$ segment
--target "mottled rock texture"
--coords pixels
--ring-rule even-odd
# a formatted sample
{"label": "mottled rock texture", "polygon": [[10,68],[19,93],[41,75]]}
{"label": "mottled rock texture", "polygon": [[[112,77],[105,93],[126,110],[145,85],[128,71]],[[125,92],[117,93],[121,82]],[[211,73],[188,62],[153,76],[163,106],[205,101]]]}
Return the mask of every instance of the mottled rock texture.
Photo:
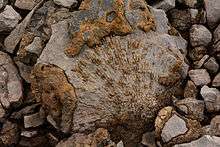
{"label": "mottled rock texture", "polygon": [[[46,111],[52,118],[63,132],[83,132],[94,131],[98,128],[103,127],[116,131],[110,132],[114,139],[119,142],[121,138],[126,145],[141,141],[137,137],[145,131],[145,124],[153,121],[159,109],[171,102],[171,97],[174,93],[176,85],[180,83],[181,76],[180,73],[183,62],[183,57],[175,42],[176,36],[155,32],[149,29],[154,28],[153,17],[147,7],[146,3],[141,0],[130,0],[118,1],[113,3],[110,1],[103,1],[99,4],[95,1],[87,1],[87,3],[82,3],[80,11],[73,12],[71,17],[52,26],[52,35],[38,60],[36,65],[32,73],[32,89],[35,96],[43,105]],[[89,23],[85,22],[86,17]],[[92,10],[97,10],[95,14]],[[101,13],[101,17],[96,15]]]}

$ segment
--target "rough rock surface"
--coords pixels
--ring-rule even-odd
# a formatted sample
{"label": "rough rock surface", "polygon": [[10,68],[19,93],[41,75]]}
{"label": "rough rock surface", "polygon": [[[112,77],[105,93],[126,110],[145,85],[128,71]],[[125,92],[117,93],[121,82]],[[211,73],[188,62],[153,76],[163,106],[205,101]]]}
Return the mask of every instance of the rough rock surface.
{"label": "rough rock surface", "polygon": [[210,83],[211,81],[209,74],[205,69],[196,69],[194,70],[190,70],[189,72],[189,76],[194,83],[198,86],[202,86]]}
{"label": "rough rock surface", "polygon": [[201,89],[200,93],[204,99],[206,106],[207,110],[210,112],[216,112],[220,110],[220,91],[218,89],[214,88],[210,88],[207,86],[203,86]]}
{"label": "rough rock surface", "polygon": [[189,143],[180,144],[173,146],[176,147],[219,147],[220,145],[220,137],[207,135],[205,135],[200,138],[196,140]]}
{"label": "rough rock surface", "polygon": [[220,73],[218,73],[215,77],[212,82],[212,86],[216,87],[220,87]]}
{"label": "rough rock surface", "polygon": [[0,52],[0,88],[1,86],[0,93],[0,101],[3,106],[7,108],[12,104],[15,103],[19,103],[17,102],[21,101],[23,95],[22,82],[17,70],[13,62],[9,56],[6,53]]}
{"label": "rough rock surface", "polygon": [[[78,25],[74,24],[76,30],[72,32],[81,35],[88,35],[88,40],[79,40],[79,46],[74,46],[65,50],[68,46],[68,42],[72,39],[76,43],[76,39],[80,39],[80,37],[69,36],[68,30],[71,31],[68,27],[68,20],[52,25],[52,36],[43,51],[33,72],[32,90],[35,95],[43,105],[61,130],[69,132],[69,127],[74,131],[78,131],[83,132],[88,131],[93,131],[97,128],[102,127],[111,127],[116,128],[121,125],[125,125],[128,129],[122,128],[117,130],[117,135],[112,134],[122,139],[125,144],[129,142],[134,143],[138,141],[136,134],[144,133],[143,125],[154,118],[158,110],[171,101],[169,100],[174,91],[175,85],[179,85],[181,67],[183,63],[183,58],[175,41],[176,36],[171,36],[149,30],[152,28],[152,17],[146,5],[143,1],[130,1],[125,0],[125,12],[117,17],[112,14],[106,18],[108,20],[107,27],[113,27],[113,30],[106,30],[121,35],[130,30],[131,34],[123,36],[114,36],[104,38],[102,42],[99,42],[101,38],[108,34],[99,32],[103,26],[99,26],[99,21],[103,20],[106,24],[106,20],[98,18],[98,22],[97,21],[90,27],[101,27],[98,32],[94,32],[81,29],[79,33],[77,29]],[[90,10],[80,11],[72,15],[70,24],[70,28],[74,28],[72,22],[81,15]],[[76,52],[82,52],[73,58],[66,56],[65,51]],[[93,1],[91,5],[85,5],[80,9],[94,6]],[[118,18],[123,25],[119,25],[115,26]],[[90,39],[101,45],[95,46]],[[128,130],[134,134],[133,136],[126,133]],[[138,16],[135,21],[132,16]],[[115,11],[118,7],[113,7]],[[81,50],[82,44],[84,49]],[[52,85],[49,83],[57,83]]]}
{"label": "rough rock surface", "polygon": [[206,10],[207,14],[207,18],[209,26],[213,28],[216,26],[220,19],[220,8],[219,10],[220,5],[220,1],[218,0],[204,0]]}
{"label": "rough rock surface", "polygon": [[78,134],[73,134],[68,140],[59,142],[56,146],[57,147],[76,146],[76,147],[80,146],[97,147],[99,146],[108,147],[116,145],[110,140],[110,136],[107,130],[102,128],[100,128],[95,131],[95,132],[88,135],[77,133]]}
{"label": "rough rock surface", "polygon": [[78,3],[78,1],[76,0],[54,0],[54,3],[58,4],[56,5],[61,5],[61,6],[70,8],[73,4],[75,7]]}
{"label": "rough rock surface", "polygon": [[158,139],[162,139],[164,147],[165,146],[171,146],[175,144],[178,144],[186,142],[191,140],[196,139],[200,136],[202,132],[200,123],[198,121],[189,119],[182,116],[175,111],[173,107],[169,106],[160,110],[155,121],[155,130],[156,138]]}
{"label": "rough rock surface", "polygon": [[211,32],[204,26],[202,25],[193,25],[190,30],[190,39],[191,45],[195,47],[196,46],[206,46],[211,42],[212,36]]}
{"label": "rough rock surface", "polygon": [[37,3],[41,1],[42,0],[16,0],[15,2],[15,6],[21,9],[28,10],[32,10]]}
{"label": "rough rock surface", "polygon": [[6,31],[6,32],[10,31],[15,28],[21,18],[20,14],[15,11],[12,6],[8,5],[4,8],[3,12],[0,13],[0,32]]}

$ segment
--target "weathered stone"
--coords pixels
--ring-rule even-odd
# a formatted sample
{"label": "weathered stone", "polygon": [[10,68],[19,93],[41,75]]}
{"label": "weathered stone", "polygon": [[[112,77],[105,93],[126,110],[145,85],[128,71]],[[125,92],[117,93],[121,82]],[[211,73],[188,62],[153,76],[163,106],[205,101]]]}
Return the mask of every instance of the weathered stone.
{"label": "weathered stone", "polygon": [[48,132],[47,137],[49,141],[49,143],[50,145],[55,147],[58,143],[59,141],[60,140],[51,133],[49,133]]}
{"label": "weathered stone", "polygon": [[64,7],[70,8],[71,6],[75,6],[79,3],[78,2],[77,0],[53,0],[55,4],[60,5]]}
{"label": "weathered stone", "polygon": [[19,103],[17,102],[21,101],[23,94],[22,90],[22,86],[21,79],[15,66],[11,59],[6,53],[0,52],[0,88],[1,86],[0,93],[0,99],[1,103],[5,108],[9,108],[10,105],[14,103]]}
{"label": "weathered stone", "polygon": [[[171,101],[171,95],[175,92],[174,90],[178,84],[181,76],[180,73],[183,62],[183,57],[177,47],[175,40],[179,36],[171,36],[148,30],[149,32],[145,32],[142,27],[138,27],[142,21],[147,21],[143,24],[149,23],[145,16],[149,13],[148,12],[139,10],[139,7],[147,8],[143,1],[130,1],[125,0],[124,3],[129,5],[125,7],[125,12],[126,22],[132,26],[133,30],[130,35],[105,37],[99,46],[88,47],[85,43],[82,52],[73,58],[66,56],[64,52],[65,48],[67,47],[71,37],[69,35],[71,31],[68,27],[68,20],[52,25],[52,36],[43,51],[33,72],[33,93],[41,102],[58,126],[60,130],[66,131],[61,127],[70,125],[72,130],[81,132],[92,131],[101,126],[107,128],[113,123],[115,129],[122,124],[128,127],[122,127],[115,132],[113,130],[112,135],[121,139],[126,146],[130,142],[134,143],[139,142],[139,138],[144,131],[144,127],[148,121],[152,121],[158,110]],[[71,89],[76,89],[72,93],[65,89],[66,85]],[[66,125],[61,125],[64,121],[63,116],[68,120],[72,120],[65,123]],[[137,14],[139,20],[133,20]],[[53,108],[59,108],[55,113]],[[74,101],[77,101],[77,105],[74,105]],[[58,83],[53,85],[49,83]],[[134,4],[138,4],[134,8]],[[81,11],[76,12],[81,14]],[[149,20],[150,25],[152,20]]]}
{"label": "weathered stone", "polygon": [[190,59],[192,59],[194,61],[198,61],[202,59],[205,55],[207,52],[206,48],[202,46],[198,47],[196,47],[192,49],[189,50],[189,55]]}
{"label": "weathered stone", "polygon": [[162,10],[167,11],[175,7],[175,0],[165,0],[161,1],[152,7],[159,9],[164,9]]}
{"label": "weathered stone", "polygon": [[124,147],[124,145],[122,141],[119,141],[121,142],[117,143],[116,147]]}
{"label": "weathered stone", "polygon": [[4,8],[3,12],[0,13],[0,32],[6,31],[7,32],[8,32],[14,29],[17,25],[19,21],[20,19],[21,21],[21,16],[14,10],[12,6],[8,5]]}
{"label": "weathered stone", "polygon": [[164,11],[160,9],[156,9],[152,7],[150,7],[150,9],[155,19],[156,31],[162,33],[168,33],[169,28],[168,23],[168,19],[166,15],[165,11]]}
{"label": "weathered stone", "polygon": [[212,86],[216,87],[220,87],[220,73],[218,73],[215,77],[212,82]]}
{"label": "weathered stone", "polygon": [[15,29],[11,32],[9,36],[7,36],[4,42],[5,50],[10,53],[13,53],[15,49],[15,48],[21,39],[24,33],[26,28],[30,22],[31,21],[31,17],[32,17],[36,9],[42,4],[43,0],[41,0],[29,13],[20,24],[17,25]]}
{"label": "weathered stone", "polygon": [[208,25],[213,28],[216,26],[220,19],[220,8],[219,10],[220,5],[220,1],[218,0],[204,0],[205,8],[207,13],[207,17]]}
{"label": "weathered stone", "polygon": [[213,54],[217,54],[215,53],[220,54],[217,52],[220,52],[220,41],[217,42],[213,44],[213,49],[211,50]]}
{"label": "weathered stone", "polygon": [[2,141],[4,145],[7,146],[12,146],[18,142],[19,133],[18,126],[14,123],[12,123],[8,121],[6,121],[3,125],[3,126],[0,133],[0,137],[1,143]]}
{"label": "weathered stone", "polygon": [[211,42],[212,36],[211,32],[204,26],[202,25],[193,25],[190,30],[190,42],[193,47],[198,46],[206,46]]}
{"label": "weathered stone", "polygon": [[1,104],[0,106],[0,120],[4,117],[6,112],[5,111],[3,107],[2,106]]}
{"label": "weathered stone", "polygon": [[25,65],[25,64],[19,61],[16,61],[16,64],[19,70],[20,74],[21,77],[28,83],[30,83],[30,76],[32,68],[32,66]]}
{"label": "weathered stone", "polygon": [[[136,28],[137,27],[147,32],[155,27],[155,23],[153,17],[150,12],[146,4],[143,0],[137,0],[130,2],[127,0],[123,1],[119,0],[109,2],[97,3],[97,1],[88,0],[82,2],[80,9],[84,10],[80,13],[77,12],[72,15],[71,22],[72,40],[68,46],[65,50],[65,53],[69,56],[74,56],[78,54],[83,46],[86,45],[90,47],[100,44],[102,39],[106,36],[111,34],[120,35],[124,35],[132,32],[132,27]],[[102,15],[106,13],[108,15]],[[124,13],[124,8],[126,10]],[[130,23],[129,25],[128,20]]]}
{"label": "weathered stone", "polygon": [[146,146],[149,147],[156,147],[155,133],[153,132],[148,132],[144,134],[143,134],[141,143]]}
{"label": "weathered stone", "polygon": [[193,7],[191,8],[195,7],[196,3],[197,5],[197,0],[177,0],[178,2],[185,5],[189,7]]}
{"label": "weathered stone", "polygon": [[184,116],[193,120],[195,119],[199,121],[202,121],[204,118],[204,112],[205,106],[204,101],[195,99],[193,98],[187,98],[180,100],[176,101],[174,105],[182,112],[186,115]]}
{"label": "weathered stone", "polygon": [[8,0],[0,0],[0,10],[6,6],[8,2]]}
{"label": "weathered stone", "polygon": [[174,109],[175,108],[168,106],[170,107],[166,107],[160,110],[157,117],[155,121],[155,132],[157,139],[162,140],[162,143],[167,146],[171,146],[175,144],[183,143],[191,140],[196,139],[201,135],[202,131],[200,123],[196,120],[192,120],[184,117],[178,114]]}
{"label": "weathered stone", "polygon": [[219,65],[215,58],[213,57],[209,58],[204,64],[204,66],[210,73],[214,74],[217,73],[219,69]]}
{"label": "weathered stone", "polygon": [[26,115],[24,117],[24,126],[25,128],[36,127],[41,125],[45,122],[44,121],[41,115],[39,114],[41,113],[34,113],[36,114]]}
{"label": "weathered stone", "polygon": [[220,23],[217,28],[215,30],[213,34],[214,42],[216,42],[220,41]]}
{"label": "weathered stone", "polygon": [[189,80],[186,85],[184,91],[184,98],[192,98],[196,99],[197,97],[198,91],[196,85],[190,80]]}
{"label": "weathered stone", "polygon": [[37,135],[37,131],[23,131],[21,132],[21,136],[23,136],[29,138],[33,137],[33,136]]}
{"label": "weathered stone", "polygon": [[190,11],[186,10],[182,10],[174,9],[169,12],[170,21],[171,25],[177,29],[177,30],[184,31],[189,29],[191,25],[191,18]]}
{"label": "weathered stone", "polygon": [[189,76],[193,82],[194,82],[196,86],[201,86],[209,84],[211,81],[209,74],[205,69],[197,69],[193,70],[190,70],[189,72]]}
{"label": "weathered stone", "polygon": [[21,119],[19,120],[23,119],[24,116],[27,115],[35,113],[37,109],[38,111],[40,104],[33,104],[33,105],[25,107],[18,111],[12,113],[10,117],[10,118],[18,120]]}
{"label": "weathered stone", "polygon": [[56,147],[73,146],[82,146],[95,147],[99,146],[108,147],[108,141],[109,143],[111,142],[109,136],[110,138],[108,131],[106,129],[100,128],[95,131],[95,132],[88,135],[78,133],[74,134],[69,138],[65,141],[60,141],[56,146]]}
{"label": "weathered stone", "polygon": [[40,0],[16,0],[15,2],[15,6],[21,9],[28,10],[32,10],[33,9],[35,5],[37,5],[38,2],[40,2]]}
{"label": "weathered stone", "polygon": [[219,136],[220,134],[220,115],[217,115],[213,118],[212,119],[210,124],[210,128],[209,131],[210,135],[215,136]]}
{"label": "weathered stone", "polygon": [[209,55],[207,55],[203,56],[203,58],[201,60],[193,62],[195,63],[192,64],[194,64],[194,68],[198,68],[197,69],[201,68],[204,64],[209,58]]}
{"label": "weathered stone", "polygon": [[181,67],[181,72],[182,80],[185,80],[187,77],[189,69],[190,66],[186,63],[184,61],[182,68]]}
{"label": "weathered stone", "polygon": [[176,145],[173,146],[176,147],[219,147],[220,145],[220,137],[214,136],[205,135],[200,138],[189,143],[180,144]]}
{"label": "weathered stone", "polygon": [[208,86],[204,86],[201,88],[201,92],[200,93],[204,99],[207,111],[212,112],[216,112],[220,110],[220,91],[218,89],[214,88],[209,88]]}

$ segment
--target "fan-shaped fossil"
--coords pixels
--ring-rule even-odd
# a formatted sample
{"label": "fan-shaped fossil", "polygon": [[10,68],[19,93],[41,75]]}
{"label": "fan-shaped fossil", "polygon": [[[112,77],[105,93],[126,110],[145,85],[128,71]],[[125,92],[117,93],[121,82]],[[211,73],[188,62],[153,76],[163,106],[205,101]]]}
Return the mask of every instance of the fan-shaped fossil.
{"label": "fan-shaped fossil", "polygon": [[[139,141],[135,138],[144,131],[146,127],[145,125],[155,117],[158,110],[170,102],[171,96],[174,92],[175,85],[179,85],[180,76],[180,72],[183,61],[181,53],[175,46],[170,44],[173,40],[172,36],[151,31],[146,33],[144,29],[140,29],[139,24],[143,22],[145,17],[141,17],[147,7],[145,3],[140,0],[136,0],[144,10],[133,7],[130,9],[124,8],[124,14],[128,23],[132,28],[132,32],[125,36],[114,36],[104,37],[98,46],[89,47],[85,45],[81,48],[81,52],[73,58],[67,57],[64,52],[71,38],[69,34],[69,20],[62,21],[52,26],[52,35],[47,45],[44,49],[32,73],[32,91],[35,96],[42,104],[47,114],[52,120],[56,122],[56,127],[65,132],[84,132],[93,131],[97,128],[102,127],[110,129],[116,129],[112,135],[125,140],[125,143]],[[130,0],[123,0],[127,3]],[[136,18],[131,16],[141,16]]]}

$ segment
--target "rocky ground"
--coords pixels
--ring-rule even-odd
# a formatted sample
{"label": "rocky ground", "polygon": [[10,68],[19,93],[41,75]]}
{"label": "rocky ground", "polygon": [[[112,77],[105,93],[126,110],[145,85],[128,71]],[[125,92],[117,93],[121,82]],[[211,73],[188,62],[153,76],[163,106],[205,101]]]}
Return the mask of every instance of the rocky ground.
{"label": "rocky ground", "polygon": [[220,60],[220,0],[87,0],[0,0],[0,143],[0,147],[82,147],[171,147],[220,147],[220,72],[219,68]]}

